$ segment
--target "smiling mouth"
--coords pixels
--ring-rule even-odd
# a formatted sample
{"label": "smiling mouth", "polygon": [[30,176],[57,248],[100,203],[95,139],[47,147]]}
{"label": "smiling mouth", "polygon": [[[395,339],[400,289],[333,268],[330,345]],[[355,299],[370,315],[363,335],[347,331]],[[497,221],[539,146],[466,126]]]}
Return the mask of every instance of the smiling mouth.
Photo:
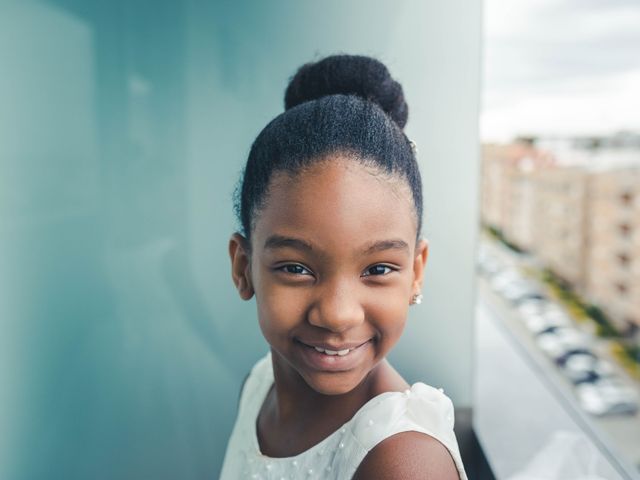
{"label": "smiling mouth", "polygon": [[373,338],[363,342],[355,342],[333,345],[323,342],[308,341],[309,343],[296,339],[295,341],[300,348],[301,357],[306,365],[314,371],[321,372],[331,372],[336,373],[349,371],[366,363],[368,356],[371,352],[370,348]]}
{"label": "smiling mouth", "polygon": [[350,349],[338,350],[337,351],[333,350],[324,349],[317,347],[312,347],[317,351],[323,353],[327,355],[334,356],[334,355],[343,356],[347,355],[350,351],[354,350],[355,348]]}
{"label": "smiling mouth", "polygon": [[359,348],[363,345],[369,342],[369,340],[362,342],[351,343],[351,344],[340,347],[334,347],[335,349],[326,348],[321,346],[309,344],[298,340],[301,344],[311,349],[314,349],[318,352],[328,356],[336,356],[343,357],[347,355],[353,351]]}

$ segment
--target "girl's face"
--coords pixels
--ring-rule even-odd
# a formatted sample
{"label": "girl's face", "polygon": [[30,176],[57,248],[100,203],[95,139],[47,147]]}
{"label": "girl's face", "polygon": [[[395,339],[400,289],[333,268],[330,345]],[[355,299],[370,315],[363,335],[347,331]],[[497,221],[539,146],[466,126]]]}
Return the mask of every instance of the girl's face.
{"label": "girl's face", "polygon": [[378,173],[354,161],[341,157],[328,159],[297,175],[278,174],[272,179],[265,207],[259,212],[252,237],[250,254],[243,238],[237,234],[232,237],[230,244],[234,280],[243,298],[248,299],[255,293],[260,327],[271,348],[276,372],[282,378],[302,378],[316,392],[332,395],[347,393],[361,383],[372,369],[383,359],[401,336],[412,296],[420,291],[423,270],[427,257],[427,243],[421,240],[416,246],[416,220],[410,189],[404,182]]}

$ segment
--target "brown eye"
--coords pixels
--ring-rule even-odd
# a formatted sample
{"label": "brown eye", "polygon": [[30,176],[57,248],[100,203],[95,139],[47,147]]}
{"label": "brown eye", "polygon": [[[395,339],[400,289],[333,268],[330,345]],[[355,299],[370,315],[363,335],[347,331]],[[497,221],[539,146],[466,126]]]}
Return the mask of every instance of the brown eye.
{"label": "brown eye", "polygon": [[364,276],[376,276],[385,275],[393,271],[393,269],[388,266],[384,265],[374,265],[366,269],[363,275]]}
{"label": "brown eye", "polygon": [[286,273],[294,275],[311,275],[311,272],[307,269],[301,265],[297,264],[288,264],[281,267],[280,266],[280,270]]}

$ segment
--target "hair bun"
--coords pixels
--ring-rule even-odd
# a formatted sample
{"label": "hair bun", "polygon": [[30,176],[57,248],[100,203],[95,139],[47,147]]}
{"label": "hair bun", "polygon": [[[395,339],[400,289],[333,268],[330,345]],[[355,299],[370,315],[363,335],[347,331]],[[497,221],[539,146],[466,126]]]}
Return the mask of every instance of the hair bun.
{"label": "hair bun", "polygon": [[403,129],[407,121],[408,115],[408,107],[406,103],[401,85],[393,79],[385,65],[372,57],[349,55],[334,55],[315,62],[305,64],[300,68],[290,81],[285,93],[285,111],[304,102],[317,99],[327,95],[340,94],[355,95],[375,103]]}

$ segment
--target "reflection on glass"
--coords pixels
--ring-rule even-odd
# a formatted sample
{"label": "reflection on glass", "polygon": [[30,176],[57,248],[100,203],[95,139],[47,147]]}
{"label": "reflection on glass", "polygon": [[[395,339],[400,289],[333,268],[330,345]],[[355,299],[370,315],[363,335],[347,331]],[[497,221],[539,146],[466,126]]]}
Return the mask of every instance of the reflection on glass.
{"label": "reflection on glass", "polygon": [[[0,6],[0,133],[0,202],[2,267],[0,271],[3,362],[0,423],[4,426],[0,478],[205,478],[215,475],[227,439],[216,431],[230,429],[234,404],[219,396],[220,391],[237,391],[239,385],[230,373],[245,366],[233,364],[230,346],[221,341],[218,319],[195,286],[188,250],[187,144],[185,121],[190,92],[186,89],[184,5],[174,2],[86,2],[61,0],[48,2],[3,2]],[[219,185],[222,194],[230,197],[232,186]]]}

